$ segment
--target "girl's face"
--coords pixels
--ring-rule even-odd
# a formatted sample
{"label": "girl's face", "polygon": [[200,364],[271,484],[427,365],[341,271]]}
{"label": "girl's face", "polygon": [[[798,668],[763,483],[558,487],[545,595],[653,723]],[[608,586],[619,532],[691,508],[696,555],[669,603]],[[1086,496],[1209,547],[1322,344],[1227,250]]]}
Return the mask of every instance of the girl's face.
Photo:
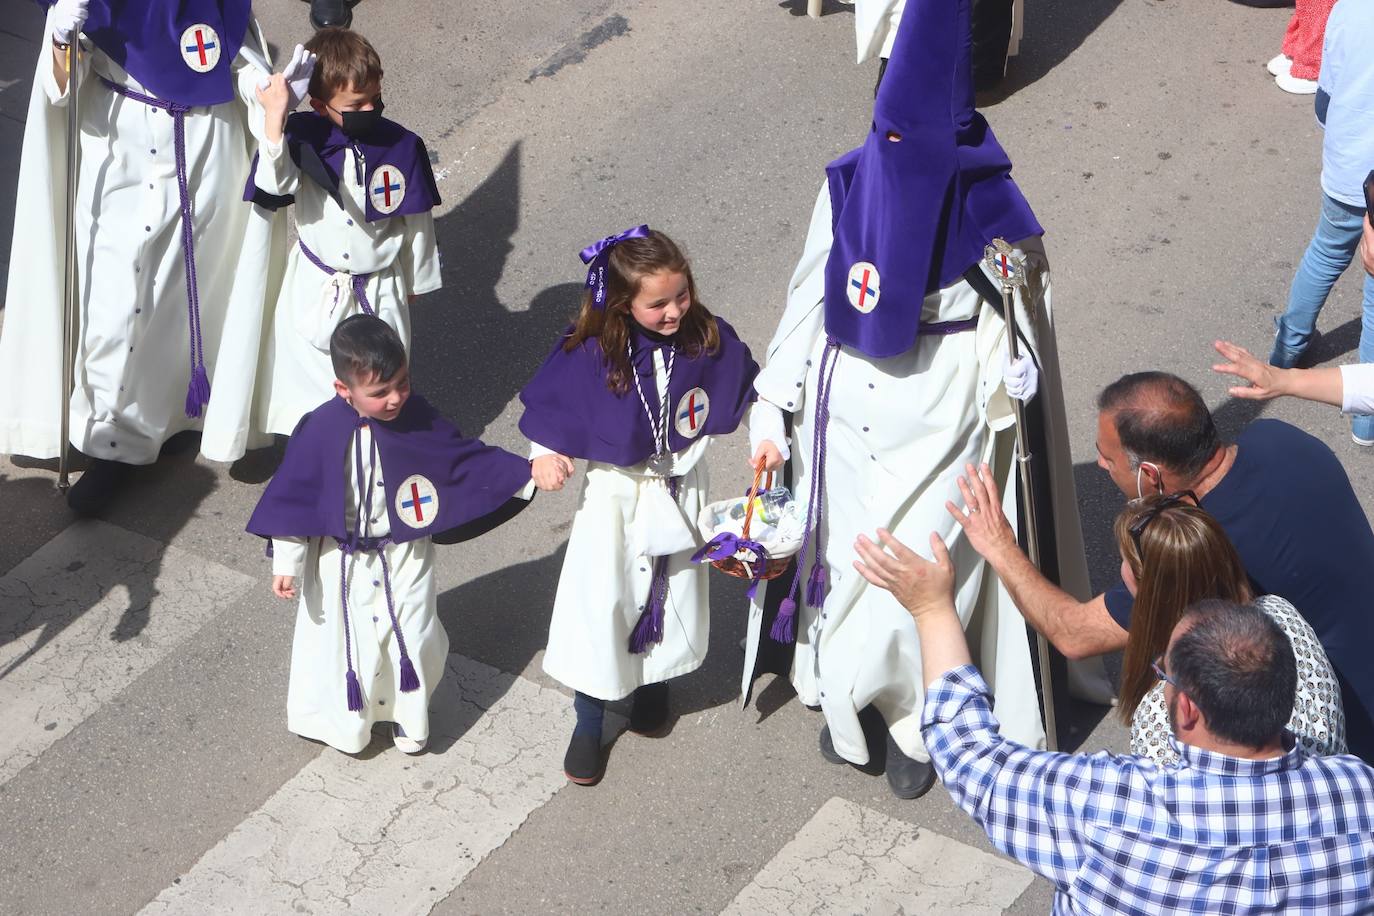
{"label": "girl's face", "polygon": [[644,276],[639,285],[639,290],[629,306],[632,318],[646,329],[665,336],[673,335],[680,328],[682,319],[691,307],[691,301],[688,279],[685,274],[666,270]]}

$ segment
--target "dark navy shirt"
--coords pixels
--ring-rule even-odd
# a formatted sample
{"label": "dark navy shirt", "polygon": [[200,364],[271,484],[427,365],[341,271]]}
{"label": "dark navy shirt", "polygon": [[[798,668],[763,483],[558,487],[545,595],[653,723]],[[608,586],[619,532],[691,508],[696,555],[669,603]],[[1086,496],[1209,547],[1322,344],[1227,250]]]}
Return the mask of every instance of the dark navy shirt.
{"label": "dark navy shirt", "polygon": [[[1278,419],[1254,421],[1238,438],[1235,462],[1216,487],[1200,500],[1203,508],[1213,515],[1232,540],[1258,594],[1274,594],[1289,600],[1314,630],[1341,682],[1350,751],[1374,762],[1374,584],[1374,533],[1340,461],[1322,441]],[[1121,582],[1104,595],[1111,617],[1128,630],[1134,600]]]}

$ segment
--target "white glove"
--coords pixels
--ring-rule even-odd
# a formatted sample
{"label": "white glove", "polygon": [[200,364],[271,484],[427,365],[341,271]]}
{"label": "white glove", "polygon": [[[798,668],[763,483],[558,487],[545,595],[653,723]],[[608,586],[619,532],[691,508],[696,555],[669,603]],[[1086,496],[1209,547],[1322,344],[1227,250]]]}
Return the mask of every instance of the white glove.
{"label": "white glove", "polygon": [[89,0],[58,0],[50,10],[49,19],[51,24],[53,40],[60,44],[68,45],[72,44],[88,14]]}
{"label": "white glove", "polygon": [[291,94],[290,109],[294,109],[307,94],[309,83],[315,67],[317,55],[307,50],[301,44],[297,44],[290,60],[282,72]]}
{"label": "white glove", "polygon": [[1024,354],[1012,363],[1005,353],[1003,359],[1003,381],[1005,390],[1009,397],[1024,402],[1028,402],[1037,394],[1039,373],[1030,357]]}

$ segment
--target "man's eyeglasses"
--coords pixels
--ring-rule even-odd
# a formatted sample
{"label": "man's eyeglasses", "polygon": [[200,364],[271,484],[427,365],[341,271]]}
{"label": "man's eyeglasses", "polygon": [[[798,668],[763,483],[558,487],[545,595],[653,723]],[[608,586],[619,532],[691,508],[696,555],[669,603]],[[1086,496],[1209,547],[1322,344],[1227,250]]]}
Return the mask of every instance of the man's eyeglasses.
{"label": "man's eyeglasses", "polygon": [[1164,682],[1172,685],[1177,689],[1181,689],[1179,683],[1166,672],[1164,670],[1162,666],[1164,655],[1162,654],[1151,662],[1151,666],[1158,679]]}
{"label": "man's eyeglasses", "polygon": [[1199,505],[1199,501],[1195,493],[1191,490],[1182,490],[1165,496],[1133,522],[1128,530],[1135,544],[1137,551],[1141,551],[1141,537],[1144,531],[1163,511],[1178,505]]}

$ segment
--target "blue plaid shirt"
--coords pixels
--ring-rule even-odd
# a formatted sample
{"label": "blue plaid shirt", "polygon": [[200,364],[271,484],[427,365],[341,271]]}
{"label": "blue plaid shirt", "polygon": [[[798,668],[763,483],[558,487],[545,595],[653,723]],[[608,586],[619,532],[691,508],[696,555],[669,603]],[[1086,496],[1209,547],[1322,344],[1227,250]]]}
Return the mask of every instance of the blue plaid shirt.
{"label": "blue plaid shirt", "polygon": [[1111,754],[1069,755],[1029,749],[1000,737],[987,686],[976,669],[964,665],[932,682],[924,710],[924,740],[942,780],[956,803],[981,825],[995,846],[1056,885],[1055,914],[1267,913],[1302,914],[1374,913],[1374,770],[1353,756],[1311,757],[1296,747],[1280,758],[1245,761],[1178,743],[1181,761],[1165,768],[1142,758]]}

